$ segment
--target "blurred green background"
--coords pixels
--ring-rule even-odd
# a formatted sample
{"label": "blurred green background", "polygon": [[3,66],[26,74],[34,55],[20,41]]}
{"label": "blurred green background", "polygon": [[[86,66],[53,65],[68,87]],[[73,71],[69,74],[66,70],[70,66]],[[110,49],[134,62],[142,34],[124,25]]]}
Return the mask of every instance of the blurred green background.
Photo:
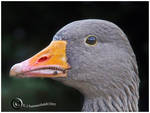
{"label": "blurred green background", "polygon": [[128,37],[131,44],[136,55],[139,69],[139,75],[141,80],[140,87],[140,96],[139,105],[140,111],[148,111],[148,46],[148,2],[2,2],[2,111],[18,111],[12,108],[10,103],[16,96],[22,99],[23,103],[33,105],[48,102],[52,102],[56,103],[56,106],[47,106],[35,108],[23,108],[18,110],[21,111],[80,111],[82,107],[83,101],[83,96],[79,92],[74,89],[67,87],[60,83],[50,79],[32,78],[27,78],[23,79],[17,78],[9,78],[9,71],[12,65],[18,62],[20,62],[32,56],[48,45],[52,39],[55,33],[62,27],[70,22],[77,20],[83,19],[94,18],[107,20],[113,22],[119,26],[125,32]]}

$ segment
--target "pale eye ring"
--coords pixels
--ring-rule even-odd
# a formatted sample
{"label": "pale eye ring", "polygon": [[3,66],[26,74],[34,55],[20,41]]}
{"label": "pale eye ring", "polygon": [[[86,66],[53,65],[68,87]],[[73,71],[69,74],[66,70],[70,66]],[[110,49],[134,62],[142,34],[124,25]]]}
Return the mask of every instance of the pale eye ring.
{"label": "pale eye ring", "polygon": [[85,42],[86,44],[91,45],[96,45],[97,41],[97,40],[96,36],[92,35],[90,35],[86,37]]}

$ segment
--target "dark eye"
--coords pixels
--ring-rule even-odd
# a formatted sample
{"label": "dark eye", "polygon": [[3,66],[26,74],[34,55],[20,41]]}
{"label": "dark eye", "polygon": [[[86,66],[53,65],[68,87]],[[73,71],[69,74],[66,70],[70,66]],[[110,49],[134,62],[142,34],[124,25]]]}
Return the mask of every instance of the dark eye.
{"label": "dark eye", "polygon": [[95,45],[97,41],[96,37],[94,36],[89,36],[87,37],[85,42],[90,45]]}

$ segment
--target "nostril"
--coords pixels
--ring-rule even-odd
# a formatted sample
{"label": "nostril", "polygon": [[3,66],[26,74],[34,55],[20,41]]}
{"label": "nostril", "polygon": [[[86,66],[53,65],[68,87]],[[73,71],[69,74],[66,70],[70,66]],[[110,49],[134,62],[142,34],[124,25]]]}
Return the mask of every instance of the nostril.
{"label": "nostril", "polygon": [[38,62],[42,62],[48,59],[48,57],[46,56],[41,57],[38,61]]}

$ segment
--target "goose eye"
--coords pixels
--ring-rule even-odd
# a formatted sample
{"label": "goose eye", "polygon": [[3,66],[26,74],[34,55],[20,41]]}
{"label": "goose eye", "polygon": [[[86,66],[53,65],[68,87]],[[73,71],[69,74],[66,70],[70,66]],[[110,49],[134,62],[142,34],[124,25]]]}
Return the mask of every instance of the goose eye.
{"label": "goose eye", "polygon": [[94,36],[88,36],[85,42],[90,45],[95,45],[97,41],[96,37]]}

